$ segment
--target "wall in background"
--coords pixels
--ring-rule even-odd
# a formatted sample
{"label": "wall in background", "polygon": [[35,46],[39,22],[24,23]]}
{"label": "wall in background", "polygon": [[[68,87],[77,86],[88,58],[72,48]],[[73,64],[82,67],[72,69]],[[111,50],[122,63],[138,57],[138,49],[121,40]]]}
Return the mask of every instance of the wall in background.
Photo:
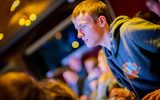
{"label": "wall in background", "polygon": [[143,9],[146,9],[145,4],[145,0],[110,0],[110,2],[116,16],[122,15],[126,15],[130,17],[133,17],[136,13],[137,12]]}

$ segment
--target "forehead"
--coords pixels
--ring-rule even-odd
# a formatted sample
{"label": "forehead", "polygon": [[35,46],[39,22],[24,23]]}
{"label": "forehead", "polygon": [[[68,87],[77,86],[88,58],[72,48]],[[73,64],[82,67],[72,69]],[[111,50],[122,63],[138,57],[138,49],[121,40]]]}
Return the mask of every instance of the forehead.
{"label": "forehead", "polygon": [[73,21],[73,22],[75,26],[76,27],[77,27],[82,24],[91,23],[93,23],[94,22],[92,16],[87,13],[83,14],[81,13],[77,16],[76,16],[74,20]]}

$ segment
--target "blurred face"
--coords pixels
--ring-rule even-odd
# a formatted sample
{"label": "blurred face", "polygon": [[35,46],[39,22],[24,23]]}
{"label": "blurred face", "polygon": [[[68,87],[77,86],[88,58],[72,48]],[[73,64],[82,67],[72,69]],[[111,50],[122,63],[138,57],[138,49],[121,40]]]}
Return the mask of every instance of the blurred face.
{"label": "blurred face", "polygon": [[156,14],[160,17],[160,3],[157,3],[153,1],[153,2],[148,1],[147,0],[146,5],[150,11],[154,12]]}
{"label": "blurred face", "polygon": [[69,67],[73,70],[77,72],[80,72],[81,70],[81,66],[82,68],[80,60],[78,58],[74,58],[74,57],[70,59],[68,65],[69,63]]}
{"label": "blurred face", "polygon": [[[113,88],[110,93],[109,96],[110,99],[108,100],[131,100],[132,96],[131,92],[129,90],[122,88]],[[134,98],[133,100],[135,100]]]}
{"label": "blurred face", "polygon": [[88,73],[92,72],[93,68],[94,70],[95,64],[96,63],[93,59],[89,59],[85,61],[84,64],[86,68],[87,72]]}
{"label": "blurred face", "polygon": [[107,64],[105,59],[100,55],[99,57],[98,55],[98,67],[99,67],[101,72],[104,73],[102,72],[107,72],[108,71],[107,68]]}
{"label": "blurred face", "polygon": [[76,17],[73,21],[74,25],[78,32],[78,37],[82,39],[88,47],[92,47],[95,46],[100,45],[100,43],[102,40],[103,36],[102,27],[101,28],[98,18],[96,22],[94,21],[92,17],[88,14],[87,13],[85,14],[81,14]]}
{"label": "blurred face", "polygon": [[63,76],[66,82],[69,83],[73,83],[73,84],[77,82],[77,77],[76,73],[75,73],[71,71],[67,71],[63,73]]}

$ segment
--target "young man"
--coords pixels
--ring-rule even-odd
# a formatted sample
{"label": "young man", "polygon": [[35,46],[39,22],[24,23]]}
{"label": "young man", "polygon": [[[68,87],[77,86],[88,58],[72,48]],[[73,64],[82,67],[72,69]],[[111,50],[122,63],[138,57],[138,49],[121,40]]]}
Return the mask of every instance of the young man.
{"label": "young man", "polygon": [[141,99],[145,95],[148,93],[160,88],[160,63],[159,65],[160,57],[160,26],[149,22],[142,19],[136,18],[131,19],[126,16],[119,16],[113,21],[110,26],[111,18],[108,7],[102,2],[97,0],[85,0],[76,7],[73,12],[71,18],[74,25],[78,32],[78,37],[82,39],[88,47],[91,47],[99,45],[103,46],[104,51],[106,55],[108,63],[111,69],[114,76],[120,84],[121,84],[125,87],[134,92],[137,98],[137,99]]}

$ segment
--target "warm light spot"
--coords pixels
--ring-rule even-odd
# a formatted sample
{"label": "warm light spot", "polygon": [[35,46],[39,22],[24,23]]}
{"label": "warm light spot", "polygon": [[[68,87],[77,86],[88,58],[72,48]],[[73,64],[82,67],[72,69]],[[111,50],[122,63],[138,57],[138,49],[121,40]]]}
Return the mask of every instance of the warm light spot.
{"label": "warm light spot", "polygon": [[0,33],[0,39],[1,41],[4,37],[4,34],[2,33]]}
{"label": "warm light spot", "polygon": [[31,20],[27,19],[26,21],[25,19],[25,26],[30,26],[31,24]]}
{"label": "warm light spot", "polygon": [[58,33],[55,33],[55,38],[57,39],[61,39],[62,38],[62,34],[60,32],[56,32]]}
{"label": "warm light spot", "polygon": [[31,14],[29,17],[29,18],[31,21],[35,21],[37,19],[37,15],[35,14]]}
{"label": "warm light spot", "polygon": [[10,9],[10,11],[14,11],[16,7],[20,4],[20,0],[15,0],[12,5]]}
{"label": "warm light spot", "polygon": [[19,24],[20,26],[24,26],[25,22],[25,19],[24,18],[20,18],[19,20]]}
{"label": "warm light spot", "polygon": [[79,46],[79,42],[78,41],[74,41],[73,43],[72,41],[72,47],[74,48],[78,48]]}

